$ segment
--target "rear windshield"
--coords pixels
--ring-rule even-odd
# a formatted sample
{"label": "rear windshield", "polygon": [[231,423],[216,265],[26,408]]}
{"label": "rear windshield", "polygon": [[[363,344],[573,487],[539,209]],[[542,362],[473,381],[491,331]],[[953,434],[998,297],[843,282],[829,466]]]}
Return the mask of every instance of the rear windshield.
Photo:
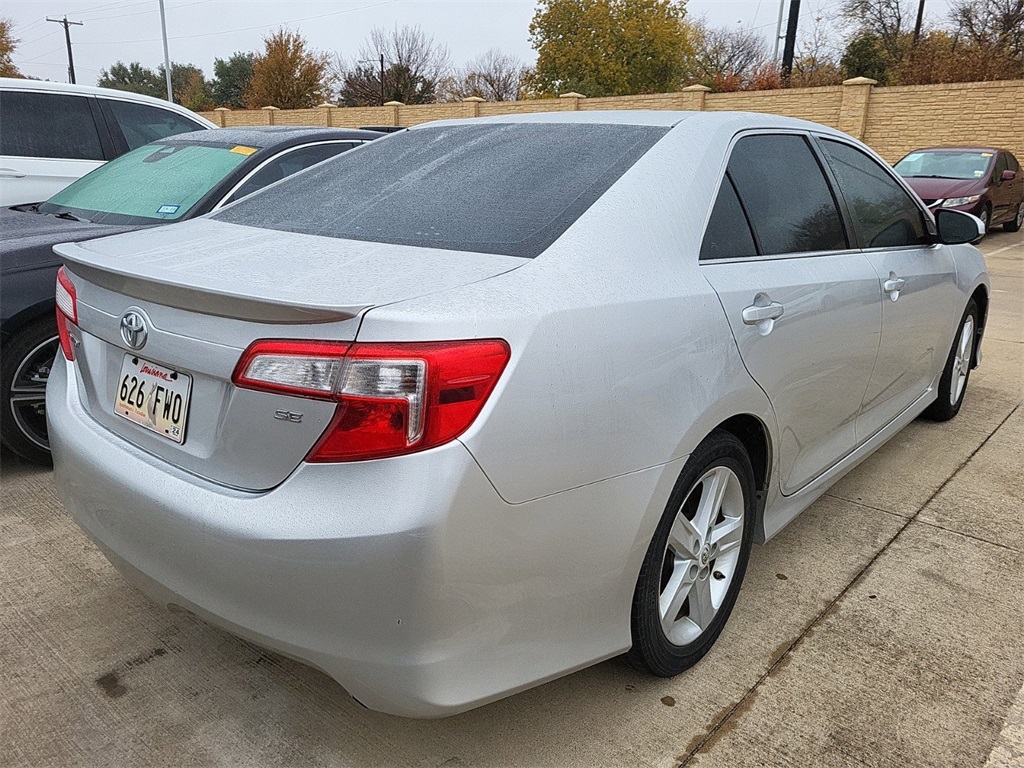
{"label": "rear windshield", "polygon": [[175,221],[183,217],[223,179],[258,149],[231,145],[188,144],[180,142],[163,143],[158,141],[143,146],[109,162],[76,181],[39,206],[42,213],[68,213],[95,223],[114,224],[147,224]]}
{"label": "rear windshield", "polygon": [[589,124],[519,124],[441,126],[393,134],[301,173],[222,210],[212,218],[243,225],[340,238],[533,258],[544,250],[668,130],[646,126]]}

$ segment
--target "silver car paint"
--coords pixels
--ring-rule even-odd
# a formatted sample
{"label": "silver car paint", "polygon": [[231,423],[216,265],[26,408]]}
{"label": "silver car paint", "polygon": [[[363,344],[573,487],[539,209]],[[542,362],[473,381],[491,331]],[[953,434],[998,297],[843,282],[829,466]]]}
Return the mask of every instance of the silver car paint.
{"label": "silver car paint", "polygon": [[[841,359],[820,345],[820,332],[794,309],[765,337],[753,326],[731,327],[729,291],[750,297],[779,285],[802,286],[793,297],[802,307],[841,308],[857,327],[842,330],[859,350],[884,337],[884,295],[876,273],[874,296],[827,276],[815,287],[813,257],[759,260],[756,268],[698,264],[696,254],[731,142],[741,130],[778,128],[842,135],[821,126],[767,115],[587,112],[500,118],[496,122],[584,120],[677,125],[542,255],[510,269],[501,257],[473,255],[492,275],[429,292],[410,280],[378,304],[372,259],[352,263],[348,283],[310,289],[320,300],[358,315],[323,325],[278,325],[216,319],[105,292],[79,274],[80,294],[104,313],[81,317],[85,363],[58,364],[50,378],[48,408],[59,494],[77,519],[128,577],[161,602],[179,604],[231,630],[321,667],[367,706],[396,714],[431,717],[458,712],[623,652],[630,644],[629,607],[641,559],[686,457],[713,428],[735,415],[748,414],[764,426],[772,451],[757,539],[764,541],[932,402],[945,355],[930,338],[910,360],[932,359],[931,374],[905,376],[908,405],[873,432],[850,428],[872,373],[861,374],[861,394],[836,412],[845,424],[808,425],[823,447],[799,489],[781,485],[787,418],[820,407],[821,394],[810,387],[813,354],[794,364],[779,356],[778,367],[802,373],[792,378],[768,370],[786,410],[776,408],[743,363],[774,341],[823,353],[833,378]],[[514,356],[484,411],[460,441],[408,457],[346,464],[298,466],[272,490],[250,494],[202,479],[167,448],[116,435],[89,402],[91,344],[118,345],[109,324],[131,302],[144,308],[164,332],[225,343],[219,374],[234,365],[241,347],[254,337],[350,334],[357,320],[359,340],[418,340],[499,336],[510,342]],[[970,246],[936,247],[938,280],[918,265],[935,299],[914,309],[913,325],[931,323],[948,348],[969,295],[988,283],[980,253]],[[74,267],[118,269],[140,245],[113,238],[72,254]],[[189,279],[202,289],[225,261],[241,264],[245,253],[211,255],[213,267],[194,257]],[[194,234],[183,226],[164,227],[146,242],[168,256]],[[218,283],[222,291],[253,299],[280,288],[243,279]],[[843,272],[871,284],[871,256],[844,254]],[[302,236],[258,231],[284,253],[293,254]],[[238,452],[262,462],[268,449],[247,445]],[[310,306],[301,289],[293,291],[294,304]],[[787,338],[792,317],[805,329]],[[955,290],[946,263],[956,263]],[[710,285],[726,285],[721,300]],[[451,275],[438,261],[439,280]],[[142,283],[152,278],[144,261]]]}

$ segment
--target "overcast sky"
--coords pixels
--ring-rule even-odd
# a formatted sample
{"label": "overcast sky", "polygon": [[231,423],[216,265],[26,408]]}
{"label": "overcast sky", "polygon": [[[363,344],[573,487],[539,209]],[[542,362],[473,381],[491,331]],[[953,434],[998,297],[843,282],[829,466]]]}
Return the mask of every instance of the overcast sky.
{"label": "overcast sky", "polygon": [[[458,65],[494,46],[532,63],[536,57],[528,42],[528,27],[537,3],[530,0],[165,0],[171,61],[197,64],[211,77],[214,58],[227,58],[232,52],[260,50],[262,36],[282,24],[303,34],[313,47],[353,59],[371,27],[376,25],[417,24],[450,50],[454,64]],[[26,75],[55,80],[66,81],[67,60],[62,26],[44,21],[48,15],[85,23],[71,28],[77,82],[94,84],[103,68],[118,60],[154,66],[162,62],[158,0],[4,0],[0,14],[15,21],[15,35],[21,40],[14,61]],[[690,16],[703,16],[713,25],[755,28],[771,42],[779,10],[779,0],[689,0],[687,7]],[[800,23],[808,29],[814,16],[833,17],[841,0],[803,0]],[[927,18],[938,20],[947,12],[948,0],[928,0]]]}

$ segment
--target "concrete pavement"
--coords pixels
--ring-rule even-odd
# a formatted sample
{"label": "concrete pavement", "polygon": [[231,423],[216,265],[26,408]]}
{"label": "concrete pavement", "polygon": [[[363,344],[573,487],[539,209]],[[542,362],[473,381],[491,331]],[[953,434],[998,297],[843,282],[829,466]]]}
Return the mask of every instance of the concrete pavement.
{"label": "concrete pavement", "polygon": [[997,233],[983,242],[994,287],[982,367],[973,374],[963,412],[947,425],[915,422],[838,484],[768,545],[755,549],[735,613],[714,650],[697,667],[670,681],[643,677],[616,659],[452,719],[413,722],[366,711],[316,670],[261,650],[186,615],[155,607],[125,584],[66,515],[54,495],[49,473],[3,457],[0,532],[0,765],[318,765],[486,766],[490,765],[813,766],[1024,766],[1024,348],[1024,235]]}

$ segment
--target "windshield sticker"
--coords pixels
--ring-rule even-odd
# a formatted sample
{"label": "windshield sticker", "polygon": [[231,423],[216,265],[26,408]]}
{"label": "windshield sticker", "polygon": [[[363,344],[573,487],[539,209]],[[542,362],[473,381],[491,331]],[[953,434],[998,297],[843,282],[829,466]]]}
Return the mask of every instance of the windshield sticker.
{"label": "windshield sticker", "polygon": [[180,206],[178,205],[161,205],[156,212],[159,214],[175,214],[179,210]]}
{"label": "windshield sticker", "polygon": [[230,152],[239,154],[247,156],[251,155],[257,152],[257,148],[250,147],[241,145],[237,145],[230,150]]}
{"label": "windshield sticker", "polygon": [[983,171],[985,170],[975,170],[973,175],[977,178],[979,178],[983,176],[985,172]]}
{"label": "windshield sticker", "polygon": [[980,153],[982,157],[989,158],[993,156],[993,153],[983,152],[981,153]]}

